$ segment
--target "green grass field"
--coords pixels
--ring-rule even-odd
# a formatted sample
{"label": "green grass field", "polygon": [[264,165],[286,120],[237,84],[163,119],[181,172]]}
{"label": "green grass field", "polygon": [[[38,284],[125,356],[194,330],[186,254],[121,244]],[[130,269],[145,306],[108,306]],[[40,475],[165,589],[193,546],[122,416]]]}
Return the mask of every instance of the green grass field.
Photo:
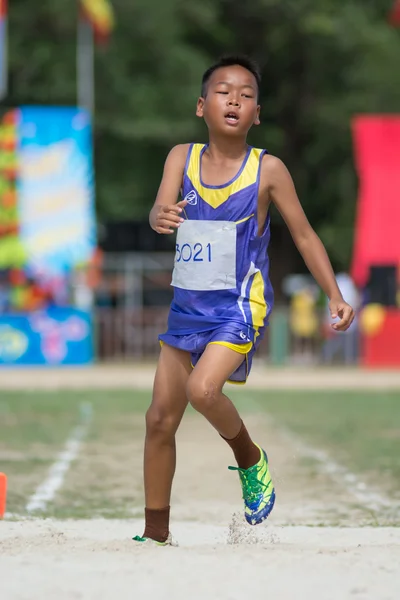
{"label": "green grass field", "polygon": [[[385,485],[391,493],[400,497],[400,392],[387,393],[343,392],[314,392],[279,393],[251,392],[251,399],[261,411],[266,411],[277,421],[300,435],[304,440],[328,451],[330,455],[351,470],[376,481],[378,485]],[[239,401],[236,405],[245,411],[245,401]]]}
{"label": "green grass field", "polygon": [[[7,474],[9,487],[7,511],[17,515],[25,515],[27,501],[44,479],[71,432],[79,421],[82,404],[91,404],[93,417],[83,448],[68,472],[62,487],[44,513],[52,516],[82,518],[94,515],[108,517],[126,517],[139,512],[143,503],[142,486],[142,454],[144,430],[144,413],[150,400],[150,392],[119,391],[111,390],[99,392],[42,392],[38,393],[2,392],[0,403],[0,470]],[[396,392],[389,393],[297,392],[264,392],[230,389],[231,394],[244,418],[256,419],[265,415],[272,419],[276,428],[284,427],[309,444],[325,451],[335,460],[395,501],[400,498],[400,394]],[[194,455],[202,450],[201,439],[196,443]],[[195,428],[197,422],[193,416],[189,426]],[[391,519],[391,524],[400,524],[400,516],[398,521]]]}

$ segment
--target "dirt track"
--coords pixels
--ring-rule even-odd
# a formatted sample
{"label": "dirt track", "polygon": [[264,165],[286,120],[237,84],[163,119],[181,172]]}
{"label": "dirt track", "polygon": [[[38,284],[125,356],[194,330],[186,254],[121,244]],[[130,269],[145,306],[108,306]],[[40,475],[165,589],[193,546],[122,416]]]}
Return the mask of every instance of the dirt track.
{"label": "dirt track", "polygon": [[[21,389],[109,389],[122,388],[145,389],[151,387],[154,376],[155,364],[140,364],[136,363],[123,365],[98,365],[86,368],[50,368],[0,369],[0,389],[4,390]],[[384,389],[400,389],[400,370],[385,371],[342,368],[325,369],[317,367],[313,368],[268,368],[255,364],[245,388],[272,389]]]}

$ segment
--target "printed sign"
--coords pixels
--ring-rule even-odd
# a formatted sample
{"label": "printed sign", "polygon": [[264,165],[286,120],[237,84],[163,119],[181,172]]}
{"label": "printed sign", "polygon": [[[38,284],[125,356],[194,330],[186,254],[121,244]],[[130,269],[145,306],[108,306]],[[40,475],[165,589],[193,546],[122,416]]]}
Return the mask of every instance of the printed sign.
{"label": "printed sign", "polygon": [[9,315],[0,317],[0,365],[82,365],[91,363],[93,359],[93,346],[91,317],[89,313],[69,308],[54,308],[44,312],[32,313],[28,315]]}

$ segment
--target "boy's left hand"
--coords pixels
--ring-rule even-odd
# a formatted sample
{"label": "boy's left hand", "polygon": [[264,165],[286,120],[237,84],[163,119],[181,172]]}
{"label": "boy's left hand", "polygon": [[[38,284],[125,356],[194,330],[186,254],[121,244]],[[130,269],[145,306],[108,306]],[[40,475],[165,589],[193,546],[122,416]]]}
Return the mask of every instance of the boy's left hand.
{"label": "boy's left hand", "polygon": [[329,307],[332,319],[340,317],[340,321],[332,324],[331,326],[333,330],[340,331],[346,331],[350,326],[354,319],[355,315],[353,308],[342,299],[336,299],[332,298],[329,303]]}

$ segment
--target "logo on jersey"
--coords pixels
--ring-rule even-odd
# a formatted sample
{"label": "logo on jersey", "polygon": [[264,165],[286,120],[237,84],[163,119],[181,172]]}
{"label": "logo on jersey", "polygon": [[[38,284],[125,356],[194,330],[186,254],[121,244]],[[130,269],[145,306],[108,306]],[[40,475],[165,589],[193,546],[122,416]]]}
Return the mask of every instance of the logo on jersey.
{"label": "logo on jersey", "polygon": [[197,204],[197,200],[198,200],[197,194],[195,190],[192,190],[185,196],[184,201],[185,199],[188,203],[188,204],[193,206]]}

